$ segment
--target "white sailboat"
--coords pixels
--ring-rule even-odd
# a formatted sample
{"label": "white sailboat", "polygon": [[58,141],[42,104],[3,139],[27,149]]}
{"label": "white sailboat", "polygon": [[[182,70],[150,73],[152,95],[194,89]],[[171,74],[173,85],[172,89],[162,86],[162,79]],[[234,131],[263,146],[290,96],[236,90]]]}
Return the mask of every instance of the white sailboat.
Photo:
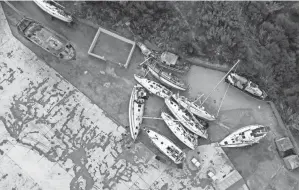
{"label": "white sailboat", "polygon": [[247,79],[246,78],[239,75],[235,73],[229,73],[226,78],[225,81],[230,84],[239,89],[240,90],[244,91],[244,92],[249,94],[257,98],[264,100],[267,96],[266,92],[265,91],[260,89],[258,85]]}
{"label": "white sailboat", "polygon": [[183,127],[181,123],[177,121],[168,114],[164,112],[162,112],[161,115],[166,124],[176,137],[187,146],[193,150],[194,150],[198,142],[197,143],[198,136],[194,134],[188,130]]}
{"label": "white sailboat", "polygon": [[187,85],[179,78],[175,75],[170,72],[163,71],[163,69],[158,67],[156,63],[148,61],[148,63],[147,65],[150,72],[154,77],[166,85],[176,89],[184,91],[187,89]]}
{"label": "white sailboat", "polygon": [[164,136],[152,130],[149,129],[145,131],[147,132],[147,133],[152,142],[155,144],[158,149],[171,159],[175,164],[179,164],[183,162],[183,161],[186,156],[186,154],[170,140]]}
{"label": "white sailboat", "polygon": [[176,102],[184,108],[189,110],[190,112],[199,117],[208,121],[213,121],[215,120],[215,116],[207,112],[203,106],[199,106],[199,105],[195,103],[190,101],[185,97],[178,94],[173,94],[172,97]]}
{"label": "white sailboat", "polygon": [[142,119],[144,112],[145,100],[146,94],[147,96],[145,89],[140,85],[138,84],[134,86],[131,95],[129,105],[129,120],[131,137],[134,139],[132,140],[136,140],[140,130],[140,126],[142,122],[143,119]]}
{"label": "white sailboat", "polygon": [[172,92],[164,86],[156,82],[140,76],[135,74],[134,73],[134,77],[138,83],[139,83],[151,93],[156,95],[162,98],[167,98],[171,96],[172,94]]}
{"label": "white sailboat", "polygon": [[193,118],[188,114],[174,101],[169,98],[166,98],[165,101],[166,104],[169,109],[174,116],[188,129],[192,132],[206,139],[208,138],[207,130],[205,129],[206,127],[201,124],[198,120],[195,120],[195,118]]}
{"label": "white sailboat", "polygon": [[266,134],[270,131],[270,128],[262,125],[250,125],[239,129],[226,137],[219,143],[218,142],[219,146],[224,147],[242,147],[251,145],[257,143],[263,138],[267,135]]}
{"label": "white sailboat", "polygon": [[57,18],[65,22],[67,22],[69,23],[73,21],[73,19],[71,15],[65,11],[63,6],[56,2],[52,0],[33,0],[40,8],[52,16]]}

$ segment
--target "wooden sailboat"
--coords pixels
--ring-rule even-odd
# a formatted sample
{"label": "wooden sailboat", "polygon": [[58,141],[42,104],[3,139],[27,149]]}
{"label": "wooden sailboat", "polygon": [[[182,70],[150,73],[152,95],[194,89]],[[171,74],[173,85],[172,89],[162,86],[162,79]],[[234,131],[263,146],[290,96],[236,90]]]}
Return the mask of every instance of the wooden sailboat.
{"label": "wooden sailboat", "polygon": [[219,146],[224,147],[242,147],[251,145],[257,143],[263,138],[267,135],[266,134],[270,131],[270,128],[262,125],[250,125],[239,129],[226,137],[219,143]]}
{"label": "wooden sailboat", "polygon": [[181,123],[177,121],[168,114],[164,112],[162,112],[161,115],[166,124],[176,137],[187,146],[193,150],[194,150],[197,143],[198,136],[194,134],[188,130],[183,127]]}
{"label": "wooden sailboat", "polygon": [[38,22],[28,18],[23,18],[17,25],[17,27],[20,33],[27,39],[53,55],[61,59],[67,60],[74,59],[76,54],[75,50],[72,44],[65,38],[54,31],[44,26]]}
{"label": "wooden sailboat", "polygon": [[55,1],[51,0],[33,0],[42,10],[46,12],[52,16],[61,20],[65,22],[71,23],[73,20],[72,15],[68,13],[64,10],[65,8],[61,5]]}
{"label": "wooden sailboat", "polygon": [[170,52],[164,52],[160,55],[160,59],[158,63],[160,66],[170,70],[173,71],[177,72],[182,73],[188,72],[190,69],[190,64],[183,62],[185,63],[180,62],[179,60],[180,60],[179,56],[174,54]]}
{"label": "wooden sailboat", "polygon": [[179,164],[182,163],[186,156],[184,152],[171,141],[169,139],[162,135],[152,130],[149,129],[145,131],[147,132],[147,133],[152,142],[155,144],[158,149],[171,159],[175,164]]}
{"label": "wooden sailboat", "polygon": [[134,73],[134,77],[138,83],[139,83],[151,93],[156,95],[162,98],[167,98],[171,96],[172,94],[172,92],[164,86],[156,82],[140,76],[135,74]]}
{"label": "wooden sailboat", "polygon": [[158,66],[156,61],[148,61],[148,62],[147,66],[150,72],[153,76],[164,84],[170,87],[175,88],[179,90],[185,91],[187,89],[187,85],[179,78],[175,75],[169,72],[164,71],[163,69]]}
{"label": "wooden sailboat", "polygon": [[136,140],[140,130],[140,126],[142,122],[143,119],[142,118],[144,113],[145,101],[147,94],[145,90],[141,85],[138,84],[134,86],[131,95],[129,105],[129,120],[131,137],[134,139],[132,140]]}
{"label": "wooden sailboat", "polygon": [[226,82],[243,91],[248,94],[260,99],[264,100],[267,96],[266,92],[264,90],[260,89],[258,85],[247,79],[237,74],[232,72],[233,73],[229,73],[225,79]]}
{"label": "wooden sailboat", "polygon": [[158,65],[171,71],[177,72],[180,73],[184,73],[190,70],[190,64],[188,63],[182,63],[180,60],[179,56],[170,52],[159,52],[151,50],[144,45],[143,43],[139,42],[137,42],[137,45],[140,49],[142,53],[143,54],[147,57],[148,57],[152,58],[156,60]]}
{"label": "wooden sailboat", "polygon": [[185,111],[174,101],[169,98],[166,98],[165,101],[166,104],[169,109],[174,116],[188,129],[192,132],[206,139],[208,138],[207,129],[206,131],[207,126],[203,126],[208,124],[205,123],[204,125],[194,118],[193,118]]}
{"label": "wooden sailboat", "polygon": [[194,102],[189,101],[186,97],[182,96],[181,96],[178,94],[173,94],[172,97],[176,102],[184,108],[189,110],[190,112],[199,117],[208,121],[213,121],[215,120],[215,116],[207,112],[203,106],[200,106]]}

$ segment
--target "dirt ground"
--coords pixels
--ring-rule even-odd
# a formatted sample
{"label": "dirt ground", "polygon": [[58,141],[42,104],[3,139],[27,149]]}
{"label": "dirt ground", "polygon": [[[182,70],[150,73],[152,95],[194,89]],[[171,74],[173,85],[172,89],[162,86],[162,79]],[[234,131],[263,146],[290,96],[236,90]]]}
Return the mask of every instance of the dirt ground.
{"label": "dirt ground", "polygon": [[[109,117],[114,119],[119,124],[123,126],[128,125],[128,103],[131,90],[135,82],[132,74],[141,72],[137,64],[143,60],[139,50],[135,50],[131,60],[130,66],[127,70],[119,68],[113,64],[108,64],[100,60],[88,56],[87,53],[89,47],[96,32],[96,29],[82,23],[78,23],[72,27],[68,27],[63,23],[57,20],[52,21],[49,15],[43,13],[34,3],[28,2],[10,2],[26,15],[39,21],[67,37],[75,45],[77,53],[77,60],[68,62],[61,62],[29,42],[19,35],[15,27],[16,20],[21,18],[4,4],[2,4],[13,34],[18,39],[33,51],[41,59],[47,63],[92,100],[96,104],[104,110]],[[236,129],[246,125],[258,123],[270,126],[273,131],[259,144],[251,147],[239,149],[224,149],[236,168],[246,180],[250,188],[254,190],[287,189],[298,189],[298,172],[290,173],[283,168],[281,161],[277,155],[273,141],[274,137],[285,135],[278,125],[270,107],[267,103],[253,99],[252,97],[245,95],[239,91],[230,87],[217,120],[214,122],[210,123],[209,133],[212,142],[219,141],[228,134]],[[194,98],[200,93],[208,94],[221,78],[225,74],[215,71],[198,67],[192,67],[191,71],[185,77],[191,87],[189,91],[184,94]],[[157,97],[151,97],[146,104],[145,116],[159,116],[161,110],[166,110],[163,100]],[[187,149],[187,147],[180,143],[161,121],[149,120],[145,120],[144,125],[150,128],[153,128],[178,144],[182,148]],[[206,105],[208,110],[216,114],[226,88],[226,84],[222,83],[219,87],[211,96]],[[137,140],[143,142],[151,150],[156,154],[160,154],[158,150],[150,144],[146,135],[142,131]],[[200,140],[201,145],[209,142]],[[288,184],[288,180],[295,181]]]}

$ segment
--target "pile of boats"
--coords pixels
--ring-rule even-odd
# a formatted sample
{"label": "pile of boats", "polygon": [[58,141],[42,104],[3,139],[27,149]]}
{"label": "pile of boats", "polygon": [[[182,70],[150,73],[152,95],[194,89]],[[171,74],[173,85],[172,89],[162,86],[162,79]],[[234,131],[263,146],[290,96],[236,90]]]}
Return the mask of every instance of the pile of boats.
{"label": "pile of boats", "polygon": [[[139,47],[148,60],[144,64],[148,70],[159,82],[154,81],[142,76],[135,74],[134,77],[138,84],[134,86],[131,95],[129,109],[129,119],[131,136],[135,141],[139,133],[142,122],[145,104],[148,97],[147,92],[148,92],[164,99],[165,104],[172,115],[165,112],[161,112],[161,118],[176,137],[188,147],[193,150],[197,147],[199,137],[206,139],[209,137],[207,131],[209,124],[207,123],[216,119],[214,115],[210,113],[201,105],[199,105],[185,97],[174,93],[167,87],[183,91],[187,89],[187,85],[175,75],[169,72],[165,71],[163,67],[159,66],[159,62],[156,55],[153,55],[152,51],[139,42]],[[261,125],[251,125],[242,128],[232,133],[217,144],[222,147],[239,147],[251,145],[260,141],[269,132],[269,127],[265,127]],[[182,163],[186,155],[177,145],[166,137],[152,130],[147,129],[146,132],[151,140],[157,147],[162,152],[172,160],[176,164]]]}

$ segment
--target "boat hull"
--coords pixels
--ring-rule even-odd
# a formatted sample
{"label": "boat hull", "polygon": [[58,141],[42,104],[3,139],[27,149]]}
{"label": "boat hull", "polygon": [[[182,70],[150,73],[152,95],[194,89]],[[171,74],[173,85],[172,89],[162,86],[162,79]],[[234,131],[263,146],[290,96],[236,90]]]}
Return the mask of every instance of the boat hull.
{"label": "boat hull", "polygon": [[46,27],[38,22],[31,19],[24,17],[17,25],[18,31],[28,40],[37,45],[49,53],[60,59],[64,60],[68,60],[75,59],[76,54],[75,49],[71,43],[65,38],[54,31]]}
{"label": "boat hull", "polygon": [[[215,119],[215,117],[207,112],[208,111],[205,111],[204,107],[200,107],[199,105],[195,106],[195,105],[193,106],[192,104],[195,104],[186,99],[185,100],[181,99],[184,98],[179,96],[180,95],[173,94],[172,96],[175,101],[184,108],[190,110],[190,112],[199,117],[208,121],[214,121]],[[188,106],[189,105],[191,106]]]}
{"label": "boat hull", "polygon": [[[238,75],[234,73],[230,73],[225,79],[225,83],[226,82],[240,90],[245,93],[253,97],[261,100],[265,100],[267,97],[267,95],[265,91],[260,89],[259,88],[258,86],[247,79]],[[234,78],[238,81],[239,80],[235,78],[235,76],[240,77],[240,82],[242,82],[242,80],[246,80],[247,84],[238,84],[238,82],[234,82]],[[256,94],[254,93],[255,91],[248,85],[249,83],[252,84],[256,85],[257,88],[256,88],[259,93],[260,94]]]}
{"label": "boat hull", "polygon": [[[266,136],[270,129],[267,127],[260,125],[248,125],[250,126],[246,126],[237,130],[226,137],[221,141],[217,144],[222,147],[243,147],[255,144],[259,142],[260,140]],[[255,135],[255,132],[259,132],[257,133]]]}
{"label": "boat hull", "polygon": [[129,106],[129,120],[130,130],[131,136],[133,140],[137,140],[136,139],[139,133],[141,124],[143,120],[142,118],[144,113],[144,111],[145,103],[138,103],[138,92],[139,92],[144,88],[139,85],[135,85],[133,88],[130,99]]}
{"label": "boat hull", "polygon": [[181,86],[176,84],[172,82],[166,78],[164,78],[160,73],[159,75],[159,70],[158,72],[156,67],[155,69],[155,66],[148,64],[149,71],[150,71],[153,76],[164,84],[170,87],[176,88],[176,89],[184,91],[187,89],[186,86]]}
{"label": "boat hull", "polygon": [[[186,154],[170,140],[164,136],[152,130],[147,129],[146,131],[149,137],[155,146],[162,152],[167,156],[176,164],[181,164],[185,158],[186,156]],[[174,154],[170,153],[170,151],[166,148],[171,147],[173,147],[171,148],[177,152]]]}
{"label": "boat hull", "polygon": [[151,93],[156,95],[162,98],[167,98],[171,96],[172,94],[172,92],[164,86],[160,85],[160,84],[155,82],[139,76],[135,74],[134,76],[135,80],[145,88]]}
{"label": "boat hull", "polygon": [[[163,113],[162,111],[161,116],[168,127],[177,138],[187,146],[193,150],[194,150],[196,145],[197,145],[197,136],[192,133],[183,127],[180,122],[174,120],[171,116],[164,112]],[[192,140],[189,140],[190,139]]]}
{"label": "boat hull", "polygon": [[192,132],[206,139],[208,138],[208,135],[206,130],[204,130],[204,126],[202,126],[199,122],[195,122],[191,117],[192,116],[187,115],[187,113],[182,110],[177,103],[176,103],[169,98],[166,98],[165,100],[165,104],[166,104],[168,108],[175,117],[188,129]]}
{"label": "boat hull", "polygon": [[[73,21],[72,16],[66,13],[62,8],[58,7],[58,3],[53,1],[53,5],[50,5],[49,2],[47,2],[43,0],[33,0],[35,4],[39,6],[42,10],[46,12],[52,16],[65,22],[70,23]],[[66,16],[62,15],[58,10],[63,11]],[[57,4],[56,7],[54,4]],[[57,8],[56,9],[56,10],[53,9]]]}

